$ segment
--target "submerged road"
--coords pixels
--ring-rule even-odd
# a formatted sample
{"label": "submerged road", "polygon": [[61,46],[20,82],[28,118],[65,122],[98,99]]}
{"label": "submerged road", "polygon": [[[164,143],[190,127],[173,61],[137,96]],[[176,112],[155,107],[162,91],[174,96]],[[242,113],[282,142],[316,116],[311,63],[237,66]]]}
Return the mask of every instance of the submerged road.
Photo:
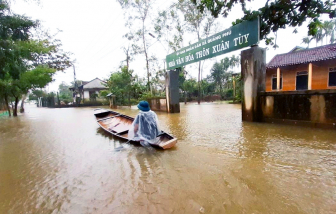
{"label": "submerged road", "polygon": [[[92,108],[79,108],[57,109],[37,108],[32,105],[27,105],[25,114],[15,118],[0,117],[0,213],[200,213],[336,213],[336,132],[332,130],[325,130],[282,125],[241,122],[241,109],[239,105],[204,103],[200,105],[194,104],[181,105],[181,114],[158,113],[161,128],[179,138],[178,143],[174,149],[163,151],[125,143],[107,134],[96,124]],[[134,117],[138,110],[126,108],[117,110]]]}

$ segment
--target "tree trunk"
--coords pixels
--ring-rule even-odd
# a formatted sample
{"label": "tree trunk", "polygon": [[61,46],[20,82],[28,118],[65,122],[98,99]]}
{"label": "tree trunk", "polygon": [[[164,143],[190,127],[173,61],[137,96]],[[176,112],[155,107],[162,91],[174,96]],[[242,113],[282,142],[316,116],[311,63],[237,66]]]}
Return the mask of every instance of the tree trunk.
{"label": "tree trunk", "polygon": [[222,88],[222,84],[219,85],[220,89],[220,95],[222,101],[224,97],[223,98]]}
{"label": "tree trunk", "polygon": [[132,93],[128,92],[128,99],[129,107],[131,107],[130,96],[130,94]]}
{"label": "tree trunk", "polygon": [[[59,107],[60,105],[59,93],[57,91],[57,99],[58,103],[57,101]],[[73,101],[77,104],[78,104],[77,101],[76,97],[77,98],[75,94],[75,100]]]}
{"label": "tree trunk", "polygon": [[185,104],[187,104],[187,92],[185,92]]}
{"label": "tree trunk", "polygon": [[13,116],[16,117],[17,115],[17,109],[19,100],[17,96],[15,99],[15,105],[14,103],[15,106],[13,112]]}
{"label": "tree trunk", "polygon": [[8,97],[6,96],[4,97],[5,103],[5,104],[7,108],[9,115],[10,118],[11,116],[11,112],[8,101]]}
{"label": "tree trunk", "polygon": [[126,55],[127,59],[126,58],[127,65],[127,69],[129,69],[129,50],[127,50],[127,57]]}
{"label": "tree trunk", "polygon": [[143,40],[144,50],[146,61],[147,77],[147,81],[148,81],[147,83],[148,89],[152,95],[152,92],[150,84],[150,80],[149,67],[149,63],[147,51],[145,39],[144,23],[144,19],[143,21],[143,36],[142,34]]}
{"label": "tree trunk", "polygon": [[26,95],[23,95],[21,103],[20,113],[24,113],[24,101],[26,97]]}
{"label": "tree trunk", "polygon": [[201,94],[201,85],[200,82],[201,84],[200,79],[201,65],[201,60],[199,63],[198,79],[198,104],[200,104]]}

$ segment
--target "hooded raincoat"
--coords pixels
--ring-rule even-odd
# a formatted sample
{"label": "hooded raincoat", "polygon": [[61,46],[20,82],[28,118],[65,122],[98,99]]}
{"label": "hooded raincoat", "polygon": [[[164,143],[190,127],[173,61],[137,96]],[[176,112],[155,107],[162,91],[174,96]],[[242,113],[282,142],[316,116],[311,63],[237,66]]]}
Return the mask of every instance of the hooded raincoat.
{"label": "hooded raincoat", "polygon": [[158,120],[157,115],[152,111],[150,110],[146,112],[142,111],[137,115],[132,124],[132,126],[129,130],[128,134],[128,138],[131,140],[138,141],[145,141],[154,144],[157,142],[157,136],[162,132],[159,128]]}

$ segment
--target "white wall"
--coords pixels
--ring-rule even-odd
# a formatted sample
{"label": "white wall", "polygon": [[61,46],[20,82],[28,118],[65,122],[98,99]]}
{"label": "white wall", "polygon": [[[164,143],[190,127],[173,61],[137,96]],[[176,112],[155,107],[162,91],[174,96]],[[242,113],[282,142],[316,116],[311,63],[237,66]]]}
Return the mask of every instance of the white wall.
{"label": "white wall", "polygon": [[90,91],[84,91],[84,99],[90,99],[89,92]]}

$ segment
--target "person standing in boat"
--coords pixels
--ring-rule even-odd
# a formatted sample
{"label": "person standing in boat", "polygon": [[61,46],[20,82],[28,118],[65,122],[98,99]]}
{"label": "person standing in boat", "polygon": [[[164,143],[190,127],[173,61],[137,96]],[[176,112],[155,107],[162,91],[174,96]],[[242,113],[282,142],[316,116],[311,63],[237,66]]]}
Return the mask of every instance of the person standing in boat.
{"label": "person standing in boat", "polygon": [[151,144],[155,144],[157,140],[157,137],[161,132],[159,128],[158,119],[156,113],[150,110],[149,102],[145,101],[140,101],[138,105],[136,106],[138,107],[140,111],[139,113],[134,120],[132,124],[132,127],[129,129],[128,138],[134,140],[134,141],[147,142]]}

